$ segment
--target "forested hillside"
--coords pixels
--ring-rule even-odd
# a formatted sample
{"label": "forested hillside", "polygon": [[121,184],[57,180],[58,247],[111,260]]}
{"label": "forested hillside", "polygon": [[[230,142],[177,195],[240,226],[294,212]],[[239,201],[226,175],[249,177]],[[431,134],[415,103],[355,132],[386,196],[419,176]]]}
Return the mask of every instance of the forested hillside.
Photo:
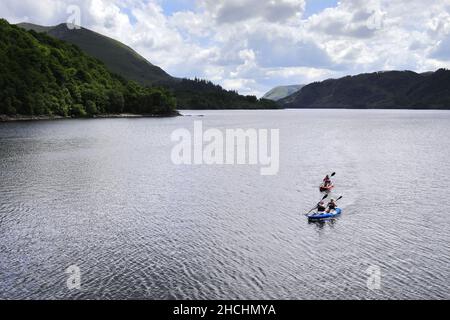
{"label": "forested hillside", "polygon": [[192,80],[188,79],[182,79],[181,81],[171,84],[170,89],[177,96],[178,105],[180,109],[265,109],[274,109],[279,107],[274,101],[263,99],[257,99],[257,97],[252,95],[244,96],[239,94],[235,91],[230,91],[224,90],[221,86],[216,85],[209,81],[200,79],[196,79]]}
{"label": "forested hillside", "polygon": [[134,113],[158,115],[173,115],[176,105],[176,100],[166,89],[158,88],[146,88],[134,82],[126,80],[121,77],[110,72],[103,63],[96,59],[87,55],[77,47],[41,33],[30,31],[11,25],[3,18],[0,22],[0,114],[45,115],[74,116],[78,117],[109,113]]}
{"label": "forested hillside", "polygon": [[312,83],[293,95],[279,101],[282,106],[288,108],[333,108],[374,109],[450,109],[450,70],[440,69],[435,72],[417,73],[410,71],[399,71],[379,72],[349,76],[339,79],[331,79],[321,82]]}

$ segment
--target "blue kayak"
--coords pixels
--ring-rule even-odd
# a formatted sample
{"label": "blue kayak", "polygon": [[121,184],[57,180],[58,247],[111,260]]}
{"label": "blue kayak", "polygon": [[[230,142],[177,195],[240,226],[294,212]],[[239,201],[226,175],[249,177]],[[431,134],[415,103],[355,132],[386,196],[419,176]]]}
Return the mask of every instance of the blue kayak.
{"label": "blue kayak", "polygon": [[336,208],[334,212],[330,213],[325,213],[321,214],[315,213],[309,216],[308,215],[308,219],[312,221],[316,221],[330,219],[335,218],[341,215],[342,213],[342,209],[338,208]]}

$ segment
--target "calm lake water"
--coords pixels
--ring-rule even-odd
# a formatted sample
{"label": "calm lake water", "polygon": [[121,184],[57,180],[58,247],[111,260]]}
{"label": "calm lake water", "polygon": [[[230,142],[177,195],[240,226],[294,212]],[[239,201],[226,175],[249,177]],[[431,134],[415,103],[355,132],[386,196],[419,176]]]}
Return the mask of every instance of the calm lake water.
{"label": "calm lake water", "polygon": [[[450,203],[446,197],[450,188],[450,111],[406,111],[288,110],[283,111],[224,111],[184,112],[191,116],[166,119],[123,119],[77,120],[0,124],[0,298],[7,299],[362,299],[450,299]],[[178,128],[193,129],[194,120],[202,120],[205,128],[280,128],[280,170],[277,176],[260,176],[260,166],[177,166],[171,163],[171,133]],[[344,195],[340,205],[344,211],[341,218],[323,224],[309,223],[304,215],[320,198],[318,187],[324,174],[337,171],[335,196]],[[73,264],[81,269],[81,290],[68,290],[66,269]],[[372,289],[379,269],[380,289],[371,290],[367,285],[368,279]]]}

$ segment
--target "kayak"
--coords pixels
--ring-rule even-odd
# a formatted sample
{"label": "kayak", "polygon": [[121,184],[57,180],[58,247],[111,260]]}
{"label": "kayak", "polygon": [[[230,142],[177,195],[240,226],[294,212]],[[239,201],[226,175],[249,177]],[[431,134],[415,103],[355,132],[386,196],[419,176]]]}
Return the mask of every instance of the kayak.
{"label": "kayak", "polygon": [[337,217],[341,215],[342,213],[342,209],[338,208],[337,208],[333,211],[335,212],[328,213],[318,214],[320,213],[315,213],[312,215],[308,216],[308,219],[312,221],[318,221],[328,219],[332,219]]}
{"label": "kayak", "polygon": [[334,185],[329,185],[331,186],[326,187],[323,185],[321,185],[320,188],[320,192],[327,192],[331,191],[334,187]]}

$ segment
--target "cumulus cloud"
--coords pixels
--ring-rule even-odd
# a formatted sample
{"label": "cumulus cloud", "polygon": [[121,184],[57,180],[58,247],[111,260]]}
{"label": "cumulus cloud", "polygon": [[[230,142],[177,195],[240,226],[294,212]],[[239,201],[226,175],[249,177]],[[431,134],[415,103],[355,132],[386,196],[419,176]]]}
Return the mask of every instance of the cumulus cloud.
{"label": "cumulus cloud", "polygon": [[0,1],[0,11],[1,17],[6,19],[13,23],[36,21],[42,21],[43,24],[53,24],[58,23],[61,19],[65,19],[66,16],[62,13],[62,4],[66,9],[68,4],[65,4],[60,1],[44,0],[40,1],[26,0],[21,1]]}
{"label": "cumulus cloud", "polygon": [[332,36],[362,38],[369,38],[374,36],[377,31],[383,28],[385,13],[382,9],[380,1],[370,0],[368,1],[354,0],[352,1],[343,1],[335,8],[331,8],[324,10],[321,14],[313,16],[310,20],[309,27],[317,32]]}
{"label": "cumulus cloud", "polygon": [[207,12],[220,24],[227,23],[233,23],[257,19],[255,20],[274,22],[285,22],[285,21],[295,17],[300,18],[305,8],[305,0],[280,0],[276,1],[270,0],[201,0],[200,5]]}
{"label": "cumulus cloud", "polygon": [[69,5],[78,5],[81,10],[81,24],[85,27],[117,39],[130,46],[154,64],[159,65],[174,76],[201,77],[210,79],[228,88],[247,94],[261,95],[276,85],[305,83],[348,74],[394,69],[406,69],[425,71],[450,65],[450,0],[342,0],[336,5],[323,9],[310,17],[304,16],[306,6],[310,0],[181,0],[184,4],[180,10],[165,11],[165,0],[43,0],[38,2],[29,0],[1,0],[0,5],[1,16],[13,23],[26,21],[44,25],[53,25],[66,21],[68,17],[67,9]]}
{"label": "cumulus cloud", "polygon": [[307,66],[320,68],[327,67],[333,64],[331,59],[326,52],[319,47],[315,42],[308,39],[294,39],[284,36],[273,38],[269,38],[264,34],[256,34],[249,38],[249,47],[257,52],[257,59],[260,66],[264,68],[283,67],[294,67]]}
{"label": "cumulus cloud", "polygon": [[430,57],[438,60],[450,61],[450,38],[446,38],[438,43],[438,44],[431,54]]}

